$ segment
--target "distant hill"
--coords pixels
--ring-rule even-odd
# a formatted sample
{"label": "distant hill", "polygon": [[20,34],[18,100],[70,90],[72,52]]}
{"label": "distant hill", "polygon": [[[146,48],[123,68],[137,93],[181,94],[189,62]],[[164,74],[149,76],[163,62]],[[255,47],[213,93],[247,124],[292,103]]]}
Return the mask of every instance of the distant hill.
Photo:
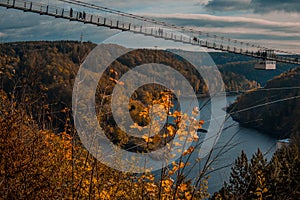
{"label": "distant hill", "polygon": [[265,86],[266,83],[274,77],[279,75],[284,72],[288,70],[296,67],[295,65],[282,63],[277,63],[277,69],[275,70],[263,71],[265,70],[255,70],[254,67],[256,61],[257,63],[257,59],[241,55],[229,53],[227,53],[211,52],[210,55],[222,73],[227,72],[232,72],[239,75],[243,76],[250,81],[254,81],[258,82],[261,86]]}
{"label": "distant hill", "polygon": [[299,134],[300,126],[300,98],[296,98],[300,96],[300,67],[296,68],[282,74],[267,82],[267,83],[264,89],[249,92],[240,96],[235,103],[234,103],[228,108],[228,112],[230,113],[234,120],[238,121],[241,125],[257,129],[278,137],[281,138],[289,137],[293,134]]}
{"label": "distant hill", "polygon": [[[207,52],[210,56],[219,69],[222,74],[234,73],[236,77],[238,76],[251,82],[254,81],[261,85],[262,87],[270,80],[274,77],[279,75],[284,72],[288,70],[296,67],[296,65],[290,64],[281,63],[277,63],[276,70],[262,71],[264,70],[255,70],[254,67],[255,63],[259,60],[250,57],[237,54],[221,52]],[[188,56],[192,57],[192,58],[201,56],[200,57],[204,58],[202,61],[203,65],[211,65],[211,61],[207,61],[207,53],[199,53],[189,52]],[[172,50],[174,51],[183,52],[180,50]],[[226,83],[226,80],[223,81]]]}

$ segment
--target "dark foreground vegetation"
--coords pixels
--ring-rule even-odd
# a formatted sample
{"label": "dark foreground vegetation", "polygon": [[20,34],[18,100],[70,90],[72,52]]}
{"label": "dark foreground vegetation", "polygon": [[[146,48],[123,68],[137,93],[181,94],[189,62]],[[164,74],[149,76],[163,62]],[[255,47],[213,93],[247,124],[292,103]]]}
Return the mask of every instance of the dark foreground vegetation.
{"label": "dark foreground vegetation", "polygon": [[213,195],[212,199],[233,199],[231,200],[240,199],[281,199],[292,200],[300,198],[300,167],[299,150],[295,144],[291,144],[288,148],[285,147],[276,151],[271,160],[268,163],[259,149],[252,157],[249,161],[244,151],[236,160],[231,170],[231,175],[229,181],[224,183],[224,185],[221,190],[217,192]]}

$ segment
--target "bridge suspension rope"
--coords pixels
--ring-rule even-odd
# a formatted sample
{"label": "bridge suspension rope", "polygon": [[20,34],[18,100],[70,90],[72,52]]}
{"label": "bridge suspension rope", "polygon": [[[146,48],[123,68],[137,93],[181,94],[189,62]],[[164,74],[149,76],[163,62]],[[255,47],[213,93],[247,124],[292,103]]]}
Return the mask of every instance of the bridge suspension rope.
{"label": "bridge suspension rope", "polygon": [[[269,50],[280,53],[291,54],[294,56],[300,56],[295,53],[272,49],[247,42],[224,37],[209,33],[196,30],[192,28],[184,27],[166,23],[158,20],[124,12],[109,8],[89,3],[87,3],[77,0],[56,0],[64,3],[63,8],[56,4],[54,5],[49,3],[45,4],[27,0],[0,0],[0,6],[8,8],[12,8],[30,12],[38,13],[42,15],[48,15],[53,17],[66,19],[99,26],[103,26],[124,31],[129,31],[135,33],[174,41],[222,51],[244,55],[256,58],[266,59],[281,62],[295,64],[300,64],[300,57],[292,58],[294,57],[280,56],[273,54],[260,53]],[[75,5],[81,7],[97,10],[96,14],[88,13],[87,9],[82,12],[73,10],[71,6],[67,9],[64,8],[66,4]],[[111,14],[110,16],[105,16],[98,11]],[[119,17],[123,17],[121,21]]]}
{"label": "bridge suspension rope", "polygon": [[105,7],[90,3],[83,2],[78,0],[57,0],[59,1],[81,6],[98,10],[127,17],[132,18],[146,22],[152,23],[158,25],[160,25],[167,28],[175,29],[179,31],[183,31],[184,33],[191,34],[194,36],[197,35],[205,35],[210,38],[218,39],[222,42],[227,41],[225,40],[230,41],[232,40],[242,45],[245,44],[249,47],[252,47],[257,48],[263,51],[266,50],[274,50],[275,52],[294,55],[297,55],[297,53],[271,48],[266,47],[255,44],[251,44],[250,42],[240,41],[229,38],[222,36],[215,35],[210,36],[211,34],[207,32],[199,31],[192,28],[182,27],[184,26],[178,26],[173,24],[169,24],[165,22],[151,18],[146,17],[129,13],[128,13],[110,8]]}

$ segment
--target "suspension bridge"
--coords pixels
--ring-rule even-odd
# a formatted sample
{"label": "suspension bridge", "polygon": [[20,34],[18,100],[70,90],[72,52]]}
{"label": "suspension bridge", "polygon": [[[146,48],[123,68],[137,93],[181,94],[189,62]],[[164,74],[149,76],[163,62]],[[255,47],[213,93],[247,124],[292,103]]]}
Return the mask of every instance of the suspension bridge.
{"label": "suspension bridge", "polygon": [[112,29],[117,29],[123,31],[128,31],[133,33],[140,34],[187,44],[194,45],[210,49],[248,56],[263,60],[265,65],[271,62],[270,64],[278,62],[294,64],[300,64],[300,56],[295,53],[283,51],[277,49],[273,49],[250,43],[203,32],[189,28],[166,23],[161,21],[141,16],[128,13],[97,5],[74,0],[58,0],[51,3],[43,3],[34,1],[20,0],[0,0],[0,6],[9,9],[14,9],[40,14],[82,23],[105,27]]}

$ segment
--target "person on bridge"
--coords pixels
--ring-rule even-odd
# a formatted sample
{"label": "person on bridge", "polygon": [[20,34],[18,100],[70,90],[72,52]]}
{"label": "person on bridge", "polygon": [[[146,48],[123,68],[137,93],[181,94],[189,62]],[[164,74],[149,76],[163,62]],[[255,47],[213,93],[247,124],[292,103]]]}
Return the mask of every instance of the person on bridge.
{"label": "person on bridge", "polygon": [[85,21],[86,18],[86,14],[84,10],[83,12],[83,18]]}
{"label": "person on bridge", "polygon": [[71,19],[73,16],[73,10],[74,9],[70,8],[70,15]]}
{"label": "person on bridge", "polygon": [[162,36],[163,35],[163,31],[160,27],[158,30],[159,35]]}

